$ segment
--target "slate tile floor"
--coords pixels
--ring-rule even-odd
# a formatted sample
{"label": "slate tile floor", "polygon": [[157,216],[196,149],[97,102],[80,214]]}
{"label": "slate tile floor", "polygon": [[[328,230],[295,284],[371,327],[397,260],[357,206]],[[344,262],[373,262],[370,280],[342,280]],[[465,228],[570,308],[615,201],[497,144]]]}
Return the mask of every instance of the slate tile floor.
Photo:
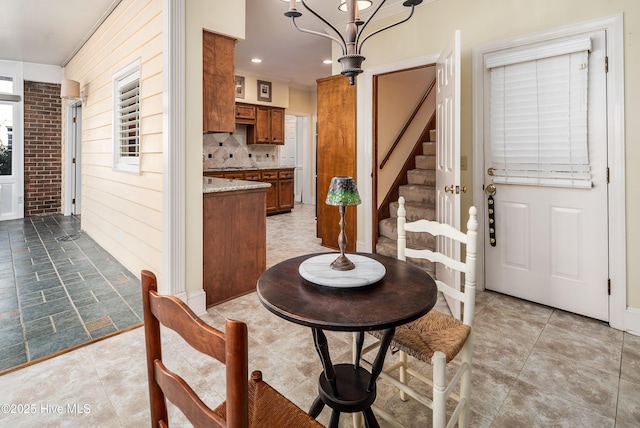
{"label": "slate tile floor", "polygon": [[[640,428],[640,337],[609,328],[604,323],[488,291],[477,293],[471,405],[471,427],[511,428],[515,427]],[[150,425],[143,328],[137,328],[19,370],[0,376],[0,404],[29,404],[35,412],[0,413],[0,426],[23,427],[43,426],[140,427]],[[302,408],[307,409],[317,393],[317,381],[321,367],[309,329],[278,318],[261,306],[254,292],[208,309],[202,320],[218,328],[223,328],[225,317],[247,321],[249,332],[249,370],[262,370],[265,380]],[[267,221],[267,266],[300,254],[324,251],[315,237],[314,207],[297,205],[292,213],[269,217]],[[180,373],[209,404],[216,405],[224,393],[224,367],[190,348],[173,332],[164,330],[163,355],[168,367]],[[376,404],[399,417],[407,428],[430,428],[429,411],[412,400],[402,402],[393,388],[379,384]],[[336,362],[349,361],[351,353],[351,337],[349,333],[327,332],[332,358]],[[189,427],[185,417],[169,405],[171,427]],[[63,406],[66,411],[73,404],[88,406],[89,412],[51,412],[51,405]],[[318,418],[323,424],[329,423],[329,413],[326,408]],[[342,417],[340,428],[351,427],[351,418]],[[379,420],[381,427],[391,427],[385,421]]]}
{"label": "slate tile floor", "polygon": [[55,216],[36,217],[0,222],[0,371],[50,355],[140,324],[142,318],[140,281],[80,230],[80,221],[73,217]]}

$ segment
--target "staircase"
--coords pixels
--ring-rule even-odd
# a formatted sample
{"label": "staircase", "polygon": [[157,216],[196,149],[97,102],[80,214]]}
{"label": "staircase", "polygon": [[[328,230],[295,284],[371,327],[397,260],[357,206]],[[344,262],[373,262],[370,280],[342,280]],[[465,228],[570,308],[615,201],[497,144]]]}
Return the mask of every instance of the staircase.
{"label": "staircase", "polygon": [[[418,155],[415,160],[416,168],[407,172],[408,184],[400,186],[399,195],[404,197],[406,201],[407,222],[421,219],[436,220],[436,201],[435,196],[436,174],[435,170],[436,166],[436,130],[431,130],[429,134],[430,141],[422,143],[422,155]],[[389,210],[392,217],[380,221],[378,228],[378,240],[376,246],[376,253],[392,257],[397,257],[397,217],[398,203],[395,201],[390,204]],[[435,248],[435,240],[431,235],[423,234],[407,233],[407,247],[412,248]],[[420,259],[407,259],[411,262],[431,272],[434,268],[430,262]]]}

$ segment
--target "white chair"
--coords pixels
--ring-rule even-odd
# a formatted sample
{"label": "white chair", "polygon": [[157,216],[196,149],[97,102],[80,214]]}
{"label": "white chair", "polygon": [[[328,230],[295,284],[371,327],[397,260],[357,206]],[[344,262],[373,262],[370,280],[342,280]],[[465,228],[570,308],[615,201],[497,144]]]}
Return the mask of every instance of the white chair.
{"label": "white chair", "polygon": [[[432,309],[428,314],[413,322],[397,328],[389,349],[398,350],[398,361],[386,367],[379,379],[390,383],[400,389],[401,400],[406,401],[408,395],[433,410],[433,428],[454,426],[457,421],[459,427],[469,427],[471,372],[473,345],[472,324],[475,306],[475,290],[477,234],[478,226],[475,207],[470,208],[466,234],[446,224],[424,220],[406,222],[405,199],[400,196],[398,214],[398,259],[405,261],[407,257],[426,259],[434,263],[440,263],[450,269],[465,273],[464,289],[460,291],[438,279],[436,281],[439,291],[463,305],[462,320]],[[407,248],[407,232],[428,233],[436,237],[440,236],[466,244],[466,256],[464,261],[455,260],[435,250],[418,250]],[[423,362],[432,364],[433,377],[430,379],[408,365],[408,355],[414,357],[417,363]],[[425,395],[409,385],[409,376],[413,376],[414,380],[423,382],[432,386],[432,397]],[[365,359],[367,353],[379,346],[379,341],[363,349],[362,365],[371,366]],[[454,399],[458,403],[447,422],[447,402],[450,398]],[[447,379],[446,368],[450,362],[458,365],[456,372]],[[381,417],[392,422],[394,418],[387,412],[374,408]],[[370,332],[380,340],[382,332]],[[459,394],[453,393],[458,382],[460,386]],[[400,371],[396,377],[391,374],[396,370]]]}

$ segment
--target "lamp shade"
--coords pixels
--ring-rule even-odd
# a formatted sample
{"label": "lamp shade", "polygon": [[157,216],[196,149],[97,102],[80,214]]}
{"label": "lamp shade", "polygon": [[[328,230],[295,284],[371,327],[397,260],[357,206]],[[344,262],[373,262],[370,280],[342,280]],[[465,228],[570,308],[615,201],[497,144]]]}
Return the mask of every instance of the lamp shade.
{"label": "lamp shade", "polygon": [[80,83],[77,81],[67,79],[63,79],[61,83],[61,92],[60,96],[64,99],[76,99],[80,98]]}
{"label": "lamp shade", "polygon": [[[359,0],[356,2],[358,9],[359,10],[363,10],[368,8],[372,6],[372,1],[370,0]],[[338,7],[340,11],[345,12],[346,12],[348,8],[347,5],[347,0],[342,0]]]}
{"label": "lamp shade", "polygon": [[344,176],[336,176],[338,177],[333,177],[326,198],[326,204],[336,206],[351,206],[360,204],[361,200],[354,180],[352,177]]}

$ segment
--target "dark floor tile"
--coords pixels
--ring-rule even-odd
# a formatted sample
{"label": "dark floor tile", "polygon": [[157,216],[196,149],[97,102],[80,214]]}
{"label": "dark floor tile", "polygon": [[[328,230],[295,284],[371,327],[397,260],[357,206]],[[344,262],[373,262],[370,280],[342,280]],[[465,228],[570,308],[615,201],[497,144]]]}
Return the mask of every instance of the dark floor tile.
{"label": "dark floor tile", "polygon": [[63,330],[50,335],[42,336],[27,341],[27,346],[29,358],[31,360],[45,356],[80,344],[90,339],[84,327],[75,327]]}
{"label": "dark floor tile", "polygon": [[39,281],[35,281],[21,284],[18,285],[18,292],[20,296],[40,291],[56,288],[62,285],[59,279],[57,277],[54,279],[48,279]]}
{"label": "dark floor tile", "polygon": [[91,291],[95,295],[103,295],[113,291],[113,287],[106,282],[101,277],[98,282],[92,281],[86,281],[79,283],[70,284],[65,286],[70,296],[74,297],[73,296]]}
{"label": "dark floor tile", "polygon": [[0,329],[9,328],[13,326],[21,326],[20,311],[17,309],[13,310],[9,310],[0,314]]}
{"label": "dark floor tile", "polygon": [[109,325],[104,327],[90,332],[90,334],[93,339],[97,339],[99,338],[115,332],[119,330],[112,324]]}
{"label": "dark floor tile", "polygon": [[94,304],[99,302],[93,294],[89,291],[88,292],[72,295],[71,298],[76,308],[78,308]]}
{"label": "dark floor tile", "polygon": [[112,321],[118,329],[124,329],[134,325],[140,324],[143,320],[130,309],[126,310],[128,311],[119,312],[111,314],[110,317]]}
{"label": "dark floor tile", "polygon": [[89,322],[110,314],[126,311],[128,308],[127,304],[119,297],[116,298],[77,308],[84,322]]}
{"label": "dark floor tile", "polygon": [[13,283],[14,281],[14,271],[13,264],[11,263],[7,265],[1,265],[0,268],[0,287],[2,287],[4,283],[8,283],[9,281]]}
{"label": "dark floor tile", "polygon": [[39,337],[49,335],[55,333],[55,329],[51,319],[48,315],[47,317],[40,318],[35,320],[24,323],[24,333],[26,340],[30,340]]}
{"label": "dark floor tile", "polygon": [[0,329],[0,348],[4,348],[20,343],[22,343],[24,339],[22,331],[22,327],[19,323],[18,325],[9,326],[5,328]]}
{"label": "dark floor tile", "polygon": [[21,307],[25,308],[31,306],[44,303],[46,301],[41,290],[37,292],[31,293],[24,295],[20,295],[20,303]]}
{"label": "dark floor tile", "polygon": [[20,304],[22,308],[26,307],[31,306],[49,301],[67,297],[67,294],[63,286],[58,286],[26,294],[20,294]]}
{"label": "dark floor tile", "polygon": [[0,300],[5,300],[13,298],[17,297],[16,296],[16,290],[15,285],[14,287],[10,287],[0,288]]}
{"label": "dark floor tile", "polygon": [[2,316],[1,314],[5,312],[17,310],[18,308],[18,302],[14,292],[14,297],[13,297],[6,299],[0,300],[0,317]]}
{"label": "dark floor tile", "polygon": [[75,310],[72,310],[52,315],[51,317],[53,321],[55,327],[57,331],[68,329],[70,328],[82,326],[83,324],[78,314]]}
{"label": "dark floor tile", "polygon": [[65,298],[53,300],[41,304],[28,307],[22,309],[22,316],[23,322],[31,321],[40,318],[58,313],[59,313],[74,309],[71,302],[66,296]]}
{"label": "dark floor tile", "polygon": [[114,285],[114,287],[119,294],[123,296],[125,300],[129,301],[128,296],[137,296],[141,295],[141,286],[140,281],[136,279],[131,279],[127,281]]}
{"label": "dark floor tile", "polygon": [[0,349],[0,370],[8,369],[17,365],[22,364],[27,362],[26,351],[23,343],[20,343],[7,348]]}
{"label": "dark floor tile", "polygon": [[43,272],[27,272],[23,273],[19,272],[16,272],[16,283],[20,289],[20,287],[26,284],[30,284],[35,282],[50,281],[60,281],[55,270],[48,270]]}

